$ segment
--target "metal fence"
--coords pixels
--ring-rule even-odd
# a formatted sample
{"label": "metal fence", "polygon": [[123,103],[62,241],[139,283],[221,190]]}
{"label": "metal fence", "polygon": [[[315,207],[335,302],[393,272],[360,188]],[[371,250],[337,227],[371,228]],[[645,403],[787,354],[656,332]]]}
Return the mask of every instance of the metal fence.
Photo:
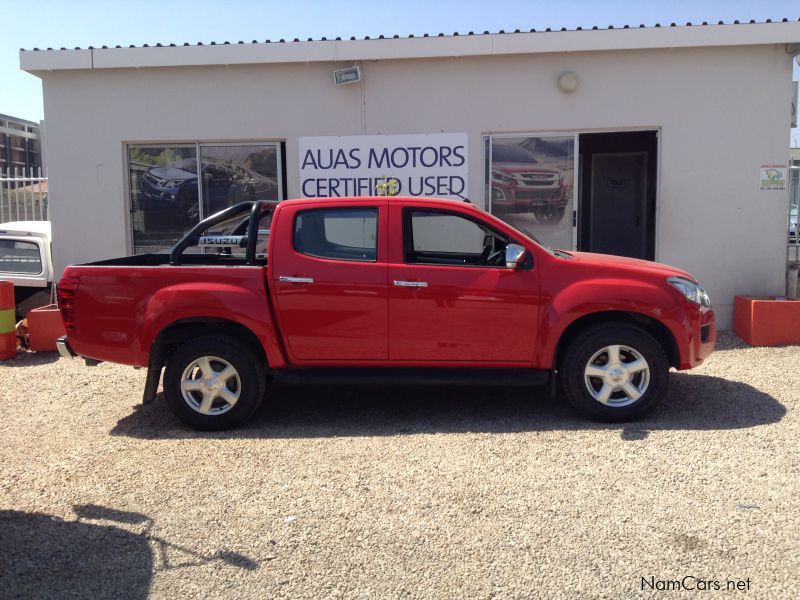
{"label": "metal fence", "polygon": [[49,219],[48,210],[48,197],[47,178],[40,167],[35,169],[26,170],[17,168],[4,171],[0,169],[0,223],[12,221],[45,221]]}
{"label": "metal fence", "polygon": [[793,165],[788,168],[788,213],[789,241],[787,255],[787,259],[796,261],[800,260],[797,250],[800,245],[800,234],[798,221],[800,209],[800,165]]}
{"label": "metal fence", "polygon": [[787,176],[788,180],[788,229],[787,262],[786,295],[791,298],[798,298],[798,272],[800,268],[800,225],[799,221],[800,205],[800,165],[795,164],[789,167]]}

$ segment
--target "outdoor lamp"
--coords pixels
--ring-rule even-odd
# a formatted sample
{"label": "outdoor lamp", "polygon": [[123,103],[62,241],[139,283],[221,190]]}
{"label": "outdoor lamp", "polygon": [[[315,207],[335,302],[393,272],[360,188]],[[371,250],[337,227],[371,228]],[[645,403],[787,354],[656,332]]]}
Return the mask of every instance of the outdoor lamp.
{"label": "outdoor lamp", "polygon": [[559,90],[564,93],[572,93],[578,88],[578,77],[573,71],[567,71],[560,75],[557,82]]}

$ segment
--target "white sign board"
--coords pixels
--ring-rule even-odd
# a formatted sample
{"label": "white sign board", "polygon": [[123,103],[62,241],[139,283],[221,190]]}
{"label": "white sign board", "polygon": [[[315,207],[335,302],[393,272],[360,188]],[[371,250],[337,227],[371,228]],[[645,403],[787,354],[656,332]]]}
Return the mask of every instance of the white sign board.
{"label": "white sign board", "polygon": [[370,135],[305,137],[299,138],[300,189],[301,197],[331,197],[380,195],[425,196],[462,200],[468,197],[468,169],[467,146],[468,138],[466,133],[436,133],[430,134]]}
{"label": "white sign board", "polygon": [[787,165],[783,164],[762,164],[760,168],[760,191],[786,191]]}

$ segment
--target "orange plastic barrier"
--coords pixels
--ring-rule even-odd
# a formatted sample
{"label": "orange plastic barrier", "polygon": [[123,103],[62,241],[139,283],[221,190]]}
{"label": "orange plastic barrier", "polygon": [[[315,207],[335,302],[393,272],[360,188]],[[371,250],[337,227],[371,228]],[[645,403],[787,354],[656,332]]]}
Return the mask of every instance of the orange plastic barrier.
{"label": "orange plastic barrier", "polygon": [[51,304],[46,306],[33,309],[27,314],[29,342],[30,349],[38,352],[45,351],[57,351],[56,342],[57,338],[66,334],[60,312],[56,304]]}
{"label": "orange plastic barrier", "polygon": [[800,344],[800,300],[772,297],[758,297],[736,296],[734,302],[734,317],[733,324],[734,332],[748,344],[754,346],[774,346],[796,344]]}
{"label": "orange plastic barrier", "polygon": [[15,314],[14,287],[12,282],[6,281],[0,281],[0,360],[7,360],[15,357],[17,353],[17,342],[15,326]]}

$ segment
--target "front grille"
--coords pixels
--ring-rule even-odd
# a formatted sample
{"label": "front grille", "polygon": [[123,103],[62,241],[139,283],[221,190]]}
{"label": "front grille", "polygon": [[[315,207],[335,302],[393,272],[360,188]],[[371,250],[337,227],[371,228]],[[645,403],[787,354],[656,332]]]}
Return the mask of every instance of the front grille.
{"label": "front grille", "polygon": [[522,183],[529,186],[549,186],[554,184],[556,180],[556,174],[529,174],[523,173],[518,175]]}

